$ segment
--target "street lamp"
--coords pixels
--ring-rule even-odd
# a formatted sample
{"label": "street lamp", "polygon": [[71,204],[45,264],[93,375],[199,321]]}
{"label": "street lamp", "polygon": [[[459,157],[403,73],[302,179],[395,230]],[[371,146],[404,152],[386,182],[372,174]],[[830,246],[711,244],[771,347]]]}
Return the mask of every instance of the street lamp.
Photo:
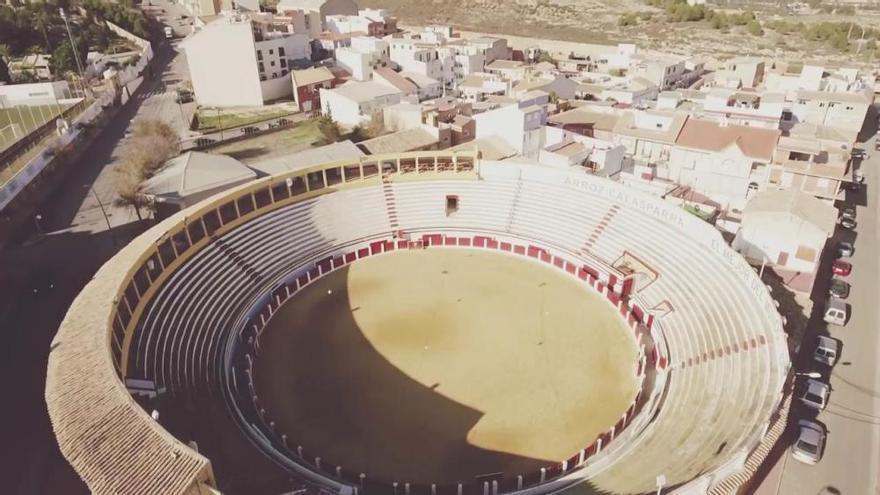
{"label": "street lamp", "polygon": [[64,9],[59,7],[59,12],[61,17],[64,21],[74,56],[80,78],[82,83],[85,87],[87,93],[89,93],[89,89],[85,84],[84,72],[83,67],[80,60],[77,49],[69,24],[68,18]]}
{"label": "street lamp", "polygon": [[805,376],[811,378],[817,379],[822,377],[821,373],[813,371],[814,372],[795,372],[794,375],[797,376]]}

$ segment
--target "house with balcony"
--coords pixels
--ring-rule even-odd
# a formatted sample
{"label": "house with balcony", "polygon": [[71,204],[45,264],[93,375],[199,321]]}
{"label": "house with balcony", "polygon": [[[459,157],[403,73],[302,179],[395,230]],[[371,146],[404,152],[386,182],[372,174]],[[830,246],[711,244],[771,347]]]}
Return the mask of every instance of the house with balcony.
{"label": "house with balcony", "polygon": [[485,71],[491,74],[494,74],[508,81],[518,81],[524,78],[526,74],[526,66],[524,62],[511,60],[497,59],[485,66]]}
{"label": "house with balcony", "polygon": [[862,128],[869,108],[873,102],[873,92],[867,88],[861,91],[847,92],[812,91],[803,90],[797,91],[795,100],[792,104],[790,114],[786,116],[794,123],[805,123],[828,127],[835,129],[854,140]]}
{"label": "house with balcony", "polygon": [[794,190],[830,202],[843,198],[844,185],[852,180],[848,159],[850,154],[838,146],[830,145],[834,136],[827,136],[823,141],[818,137],[826,133],[818,129],[815,135],[805,134],[783,136],[779,138],[764,188],[770,190]]}
{"label": "house with balcony", "polygon": [[520,155],[529,158],[537,158],[540,150],[544,144],[544,135],[543,128],[546,123],[549,95],[543,92],[543,97],[528,98],[521,101],[504,105],[475,115],[476,125],[476,139],[482,139],[497,135]]}
{"label": "house with balcony", "polygon": [[471,105],[449,97],[445,97],[419,103],[411,103],[403,102],[385,108],[383,112],[385,128],[392,131],[409,129],[427,125],[440,130],[441,141],[446,143],[448,137],[449,146],[455,146],[475,139],[476,123],[471,114]]}
{"label": "house with balcony", "polygon": [[485,73],[470,74],[462,81],[458,84],[457,88],[460,98],[470,102],[478,102],[485,101],[488,95],[504,95],[508,91],[509,83],[497,75]]}
{"label": "house with balcony", "polygon": [[545,147],[540,150],[538,160],[542,165],[566,169],[575,168],[584,170],[592,174],[610,177],[615,177],[622,170],[626,149],[621,145],[608,141],[585,136],[556,127],[545,127]]}
{"label": "house with balcony", "polygon": [[627,110],[622,112],[613,129],[614,141],[625,146],[627,152],[635,161],[653,164],[664,163],[668,161],[672,150],[675,146],[679,135],[688,119],[688,114],[681,112],[674,112],[654,110]]}
{"label": "house with balcony", "polygon": [[622,113],[612,109],[605,111],[600,107],[590,106],[583,106],[548,116],[548,126],[555,127],[584,136],[607,141],[615,141],[614,130]]}
{"label": "house with balcony", "polygon": [[722,209],[741,210],[752,196],[758,192],[769,175],[774,153],[781,131],[774,129],[723,124],[712,120],[691,118],[686,120],[676,140],[665,169],[658,167],[658,176],[673,182],[700,196],[703,202]]}
{"label": "house with balcony", "polygon": [[778,93],[764,93],[723,88],[713,88],[706,95],[703,101],[702,113],[705,118],[736,125],[760,127],[772,129],[779,128],[785,104],[784,94]]}

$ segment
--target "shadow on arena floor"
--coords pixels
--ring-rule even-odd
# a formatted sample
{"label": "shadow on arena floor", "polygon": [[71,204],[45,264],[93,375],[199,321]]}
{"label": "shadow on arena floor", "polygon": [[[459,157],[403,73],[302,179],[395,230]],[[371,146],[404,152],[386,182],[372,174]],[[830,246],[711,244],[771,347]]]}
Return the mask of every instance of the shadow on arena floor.
{"label": "shadow on arena floor", "polygon": [[[333,285],[334,297],[321,297],[325,291],[313,286],[314,304],[307,302],[308,310],[299,304],[283,306],[272,320],[283,325],[270,326],[263,335],[255,370],[255,387],[267,414],[295,445],[302,445],[307,457],[320,456],[323,462],[388,482],[452,485],[459,482],[468,483],[478,476],[493,473],[537,473],[541,467],[549,466],[551,461],[480,448],[468,442],[468,434],[484,413],[450,399],[435,390],[439,384],[428,386],[414,380],[380,354],[366,337],[356,321],[344,285],[349,271],[347,267],[323,279],[340,276]],[[315,325],[322,315],[335,314],[332,325]]]}

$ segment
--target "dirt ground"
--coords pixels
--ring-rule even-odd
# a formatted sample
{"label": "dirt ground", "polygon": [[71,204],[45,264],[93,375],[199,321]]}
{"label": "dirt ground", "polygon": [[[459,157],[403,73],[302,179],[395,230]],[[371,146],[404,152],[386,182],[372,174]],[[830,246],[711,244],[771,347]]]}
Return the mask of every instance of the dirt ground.
{"label": "dirt ground", "polygon": [[566,459],[590,443],[619,419],[636,394],[636,344],[627,326],[606,299],[573,279],[540,263],[504,254],[455,248],[397,252],[361,260],[312,284],[278,311],[263,334],[255,371],[257,394],[278,431],[305,448],[306,456],[384,481],[443,484],[467,481],[480,474],[503,472],[510,475],[535,471],[549,462]]}

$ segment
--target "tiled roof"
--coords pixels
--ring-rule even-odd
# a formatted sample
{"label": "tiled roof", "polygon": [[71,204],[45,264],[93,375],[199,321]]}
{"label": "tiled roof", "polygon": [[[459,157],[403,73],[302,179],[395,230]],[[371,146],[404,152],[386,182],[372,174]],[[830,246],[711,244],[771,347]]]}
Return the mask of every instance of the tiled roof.
{"label": "tiled roof", "polygon": [[780,130],[734,125],[723,126],[719,123],[714,121],[690,118],[686,121],[676,141],[677,146],[700,150],[716,152],[727,148],[732,145],[736,145],[743,154],[751,158],[767,161],[771,160],[778,140],[781,134]]}

